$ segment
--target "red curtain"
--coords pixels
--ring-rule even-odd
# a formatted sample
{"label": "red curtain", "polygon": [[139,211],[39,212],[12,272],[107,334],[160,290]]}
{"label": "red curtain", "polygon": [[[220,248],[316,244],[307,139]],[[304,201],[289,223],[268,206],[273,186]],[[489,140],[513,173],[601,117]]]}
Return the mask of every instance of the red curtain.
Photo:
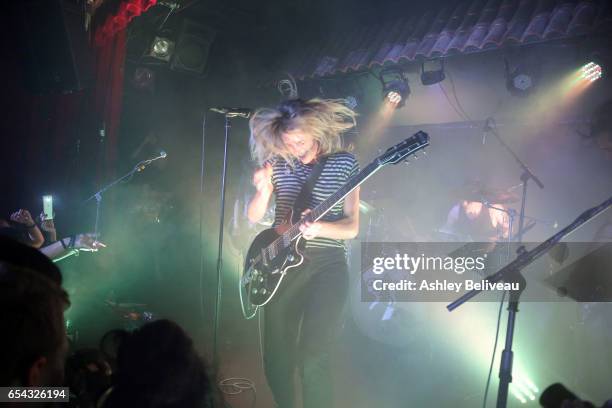
{"label": "red curtain", "polygon": [[124,67],[126,46],[126,30],[124,29],[115,34],[113,38],[95,47],[96,64],[95,87],[93,96],[94,100],[94,110],[100,129],[104,131],[102,158],[97,165],[98,180],[102,182],[113,177],[117,159],[118,134],[122,103]]}
{"label": "red curtain", "polygon": [[147,11],[151,7],[157,3],[157,0],[125,0],[120,3],[116,12],[107,16],[102,24],[98,26],[95,32],[94,39],[96,46],[100,46],[105,44],[111,40],[120,32],[124,30],[132,19]]}
{"label": "red curtain", "polygon": [[102,24],[98,24],[93,35],[96,59],[96,83],[94,93],[94,105],[100,128],[105,131],[103,159],[98,164],[98,178],[103,181],[112,178],[117,164],[118,140],[118,132],[122,103],[125,55],[126,49],[126,30],[128,25],[133,18],[141,14],[157,3],[157,0],[127,0],[120,3],[116,12],[106,16]]}

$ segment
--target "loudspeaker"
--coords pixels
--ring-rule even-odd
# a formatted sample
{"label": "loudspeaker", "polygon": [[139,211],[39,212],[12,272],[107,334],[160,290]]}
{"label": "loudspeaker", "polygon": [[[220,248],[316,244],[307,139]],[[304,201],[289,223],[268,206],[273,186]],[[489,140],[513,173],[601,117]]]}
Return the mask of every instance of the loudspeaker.
{"label": "loudspeaker", "polygon": [[171,69],[175,71],[180,71],[203,75],[207,64],[208,55],[216,33],[213,29],[200,24],[188,19],[185,19],[176,45],[174,55],[171,64]]}
{"label": "loudspeaker", "polygon": [[14,5],[15,26],[24,69],[24,78],[26,87],[35,93],[43,93],[62,92],[67,93],[89,87],[93,82],[93,55],[88,42],[88,34],[85,30],[84,23],[84,15],[78,4],[60,0],[21,0]]}

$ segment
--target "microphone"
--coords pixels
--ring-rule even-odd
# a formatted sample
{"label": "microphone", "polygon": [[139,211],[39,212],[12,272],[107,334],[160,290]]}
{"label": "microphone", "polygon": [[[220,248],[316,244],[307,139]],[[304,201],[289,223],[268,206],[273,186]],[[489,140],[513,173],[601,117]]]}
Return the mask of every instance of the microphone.
{"label": "microphone", "polygon": [[493,118],[489,117],[488,118],[487,117],[483,126],[482,133],[483,131],[482,138],[482,144],[484,145],[486,141],[486,136],[487,134],[492,128],[490,124]]}
{"label": "microphone", "polygon": [[164,159],[167,157],[167,153],[163,150],[160,150],[159,155],[153,158],[142,161],[135,166],[135,170],[139,172],[140,172],[145,169],[145,167],[152,163],[154,161],[160,159]]}
{"label": "microphone", "polygon": [[247,108],[223,107],[213,107],[208,110],[221,114],[222,114],[228,117],[240,117],[248,119],[252,115],[252,110]]}

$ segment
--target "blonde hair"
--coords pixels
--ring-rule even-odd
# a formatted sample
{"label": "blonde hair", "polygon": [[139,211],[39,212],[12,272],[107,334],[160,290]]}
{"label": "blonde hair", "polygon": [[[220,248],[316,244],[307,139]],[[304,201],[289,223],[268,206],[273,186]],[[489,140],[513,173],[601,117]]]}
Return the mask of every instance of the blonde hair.
{"label": "blonde hair", "polygon": [[323,155],[337,152],[343,149],[342,137],[343,132],[355,126],[356,113],[344,104],[343,99],[325,100],[316,98],[308,100],[293,99],[285,101],[275,108],[265,108],[257,110],[250,120],[250,146],[252,158],[262,165],[267,161],[279,156],[292,165],[294,159],[284,144],[281,136],[288,131],[298,129],[312,136],[319,147],[319,153]]}

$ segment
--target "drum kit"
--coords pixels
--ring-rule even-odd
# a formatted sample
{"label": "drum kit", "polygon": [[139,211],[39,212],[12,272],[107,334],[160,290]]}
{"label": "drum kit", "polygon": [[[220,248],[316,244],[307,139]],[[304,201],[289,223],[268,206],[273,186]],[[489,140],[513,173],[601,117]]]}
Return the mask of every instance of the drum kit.
{"label": "drum kit", "polygon": [[[362,285],[371,286],[375,277],[369,270],[351,276],[361,276],[351,282],[351,309],[354,322],[363,334],[379,342],[396,347],[410,347],[421,341],[427,342],[430,316],[435,303],[421,303],[417,302],[405,303],[398,302],[391,295],[368,302],[362,300]],[[384,250],[390,253],[397,253],[392,242],[428,242],[469,243],[475,241],[474,237],[455,231],[433,229],[428,233],[418,232],[409,216],[398,217],[395,213],[398,206],[389,199],[368,197],[366,201],[360,201],[361,220],[362,224],[361,233],[362,241],[353,245],[349,252],[357,252],[355,246],[361,245],[360,250],[367,250],[367,242],[379,242],[388,243]],[[505,189],[492,187],[472,182],[452,191],[450,195],[454,202],[480,202],[490,207],[497,206],[506,211],[507,206],[518,203],[520,199],[519,195],[513,191],[516,187]],[[525,227],[530,230],[535,223],[535,219]],[[352,265],[360,265],[359,259],[352,259]]]}
{"label": "drum kit", "polygon": [[[472,242],[475,238],[457,231],[453,231],[435,228],[428,233],[417,232],[409,216],[397,217],[391,213],[396,205],[392,203],[392,199],[376,197],[360,202],[360,211],[366,225],[365,230],[361,229],[365,241],[409,241],[432,242]],[[499,210],[506,211],[506,206],[520,202],[520,196],[512,190],[519,186],[514,186],[506,189],[490,187],[478,182],[470,182],[451,191],[450,196],[454,202],[479,202],[490,208],[500,205]],[[535,219],[523,229],[530,230],[535,224]]]}
{"label": "drum kit", "polygon": [[[463,186],[452,190],[451,195],[455,202],[480,203],[488,208],[513,214],[513,210],[508,210],[506,206],[517,203],[520,199],[518,194],[513,191],[517,186],[512,187],[505,189],[491,187],[479,182],[472,181],[464,184]],[[443,228],[432,229],[430,241],[435,242],[474,242],[478,237],[473,237],[468,234]],[[534,227],[536,222],[532,222],[523,229],[528,230]],[[488,240],[498,240],[494,236]]]}

